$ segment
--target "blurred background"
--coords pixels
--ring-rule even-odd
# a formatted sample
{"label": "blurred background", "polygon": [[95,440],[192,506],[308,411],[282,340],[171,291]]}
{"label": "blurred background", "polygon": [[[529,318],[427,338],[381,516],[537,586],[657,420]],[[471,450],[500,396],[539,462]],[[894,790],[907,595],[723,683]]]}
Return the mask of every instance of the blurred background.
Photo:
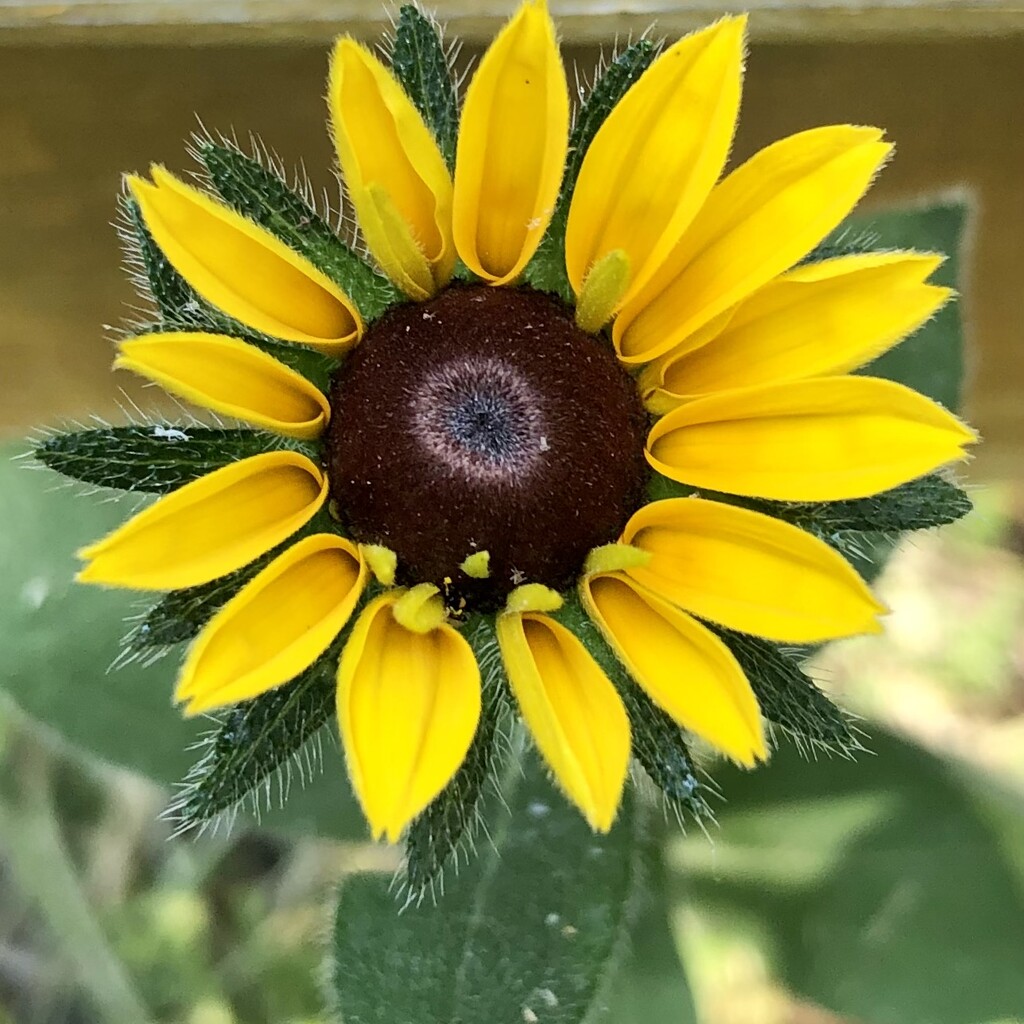
{"label": "blurred background", "polygon": [[[785,750],[770,771],[721,780],[730,800],[710,841],[698,832],[670,844],[674,931],[701,1024],[1001,1024],[1024,1020],[1024,498],[1021,439],[1024,434],[1024,8],[1012,3],[886,0],[865,4],[753,0],[746,4],[551,0],[569,67],[589,76],[600,50],[650,27],[671,38],[732,9],[750,9],[752,41],[736,160],[784,134],[826,122],[883,125],[897,145],[897,156],[868,197],[867,211],[953,197],[969,204],[959,286],[968,357],[964,411],[985,439],[967,473],[977,508],[963,523],[904,542],[880,579],[881,597],[894,608],[885,637],[834,645],[815,664],[825,687],[861,717],[869,751],[855,767],[833,760],[811,765]],[[244,824],[201,838],[171,838],[166,782],[180,777],[191,761],[168,703],[170,664],[114,682],[120,701],[107,712],[101,698],[126,606],[102,597],[87,605],[68,597],[74,534],[96,529],[76,522],[79,506],[61,494],[37,537],[61,537],[0,613],[0,1024],[310,1024],[324,1020],[316,982],[328,894],[343,872],[395,863],[392,853],[320,827],[321,815],[297,811],[274,829]],[[156,409],[160,398],[110,374],[110,334],[133,303],[112,225],[121,172],[159,163],[190,170],[183,142],[199,124],[246,139],[251,131],[337,202],[322,99],[328,41],[342,30],[373,40],[389,23],[380,4],[367,0],[0,0],[0,453],[5,464],[34,429],[100,416],[117,422],[132,403]],[[511,2],[448,0],[436,8],[470,61],[511,10]],[[7,467],[0,474],[0,574],[10,574],[36,508]],[[121,764],[98,760],[34,719],[58,691],[80,741],[107,718]],[[43,632],[23,631],[25,609],[48,616]],[[691,1011],[681,1006],[651,1020],[685,1024]],[[334,751],[326,751],[327,771],[342,772]]]}

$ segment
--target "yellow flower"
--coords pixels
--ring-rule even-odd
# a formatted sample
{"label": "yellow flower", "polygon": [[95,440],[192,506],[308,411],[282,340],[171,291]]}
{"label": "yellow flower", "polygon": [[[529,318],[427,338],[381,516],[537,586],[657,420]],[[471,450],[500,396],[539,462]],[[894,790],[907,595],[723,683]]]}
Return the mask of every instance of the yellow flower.
{"label": "yellow flower", "polygon": [[[170,493],[82,553],[82,581],[154,590],[196,586],[225,576],[284,545],[208,622],[186,658],[176,695],[191,715],[254,698],[297,677],[342,637],[337,670],[337,714],[351,781],[375,835],[394,840],[444,790],[464,759],[481,722],[481,670],[465,626],[476,617],[492,623],[511,693],[555,779],[597,831],[612,827],[631,756],[630,722],[619,687],[562,613],[565,600],[579,601],[628,679],[679,725],[747,767],[768,756],[755,693],[727,642],[705,623],[783,643],[813,643],[877,630],[885,609],[835,549],[786,521],[695,492],[816,503],[874,495],[961,458],[974,434],[935,403],[893,382],[848,374],[917,329],[951,294],[927,280],[941,258],[916,252],[857,253],[806,261],[864,194],[892,149],[876,128],[837,125],[796,133],[725,173],[739,107],[746,18],[729,17],[668,47],[621,97],[588,143],[575,178],[565,178],[571,107],[554,27],[542,0],[526,0],[486,52],[465,94],[453,164],[394,70],[348,37],[335,45],[327,94],[338,159],[368,252],[407,300],[366,324],[355,296],[272,232],[160,168],[127,181],[153,241],[200,298],[259,336],[313,348],[337,360],[327,393],[245,339],[194,331],[160,332],[122,342],[116,363],[207,409],[287,439],[263,453],[224,466]],[[522,283],[562,201],[565,271],[576,309]],[[651,471],[691,487],[690,495],[644,503]]]}

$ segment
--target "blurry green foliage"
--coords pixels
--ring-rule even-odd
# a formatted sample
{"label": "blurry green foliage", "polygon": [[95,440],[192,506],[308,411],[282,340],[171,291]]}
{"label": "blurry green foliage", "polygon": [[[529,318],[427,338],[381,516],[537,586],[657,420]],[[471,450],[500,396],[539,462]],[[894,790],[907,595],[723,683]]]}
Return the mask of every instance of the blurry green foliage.
{"label": "blurry green foliage", "polygon": [[779,749],[769,767],[759,772],[722,771],[721,778],[730,799],[719,815],[721,829],[712,848],[700,835],[679,843],[672,858],[677,895],[706,914],[753,919],[764,936],[778,977],[792,992],[864,1024],[978,1024],[1012,1016],[1024,1009],[1024,873],[1006,853],[1007,827],[1019,837],[1022,806],[980,809],[959,773],[931,754],[874,727],[869,745],[875,755],[855,762],[828,758],[810,766],[790,749]]}

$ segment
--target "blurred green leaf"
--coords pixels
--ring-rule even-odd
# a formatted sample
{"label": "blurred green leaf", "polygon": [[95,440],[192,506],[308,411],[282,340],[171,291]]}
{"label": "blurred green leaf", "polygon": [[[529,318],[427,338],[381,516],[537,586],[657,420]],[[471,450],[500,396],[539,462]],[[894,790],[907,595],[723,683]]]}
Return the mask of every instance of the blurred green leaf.
{"label": "blurred green leaf", "polygon": [[876,755],[856,761],[824,760],[810,767],[789,749],[778,750],[769,767],[755,774],[722,770],[721,781],[730,802],[720,812],[721,834],[712,850],[702,837],[680,842],[672,866],[684,870],[686,895],[704,914],[753,917],[770,937],[770,954],[780,979],[792,992],[866,1024],[978,1024],[1012,1016],[1024,1006],[1024,893],[1002,836],[955,771],[930,754],[873,728],[871,746]]}
{"label": "blurred green leaf", "polygon": [[75,584],[75,550],[117,526],[140,503],[134,496],[117,502],[108,495],[87,497],[48,470],[33,470],[27,461],[12,462],[10,457],[26,449],[24,445],[0,448],[0,562],[5,570],[0,576],[0,645],[5,653],[0,663],[0,685],[28,713],[52,726],[71,742],[108,761],[128,766],[163,783],[177,781],[193,760],[186,750],[202,728],[202,723],[184,721],[171,707],[172,681],[176,666],[172,657],[145,668],[137,664],[110,672],[128,616],[139,611],[139,595]]}
{"label": "blurred green leaf", "polygon": [[607,987],[622,962],[627,932],[637,910],[650,851],[641,834],[640,809],[628,793],[615,826],[608,836],[595,836],[577,811],[555,792],[535,756],[528,756],[523,773],[506,781],[505,796],[509,810],[492,816],[493,840],[467,866],[447,879],[446,892],[435,907],[426,901],[400,909],[386,876],[363,875],[346,882],[341,889],[334,927],[330,980],[340,1018],[347,1024],[571,1024],[593,1020],[607,999]]}
{"label": "blurred green leaf", "polygon": [[[961,406],[963,374],[963,327],[959,303],[954,300],[911,337],[860,371],[867,375],[888,378],[902,383],[938,401],[951,410],[958,410]],[[948,258],[931,279],[936,283],[955,288],[961,285],[961,247],[968,214],[966,206],[960,202],[940,202],[918,207],[855,215],[845,225],[852,232],[869,234],[876,240],[872,248],[911,249],[944,253]]]}
{"label": "blurred green leaf", "polygon": [[[196,758],[190,748],[211,724],[201,719],[186,721],[172,705],[171,696],[181,654],[176,650],[146,666],[137,660],[112,670],[128,618],[144,608],[139,595],[74,583],[75,550],[119,525],[140,504],[136,495],[118,500],[108,492],[91,496],[65,484],[57,475],[11,458],[27,449],[27,445],[0,447],[0,585],[0,646],[5,654],[0,665],[0,685],[24,711],[52,728],[75,746],[103,760],[126,767],[163,784],[178,784]],[[367,832],[346,780],[343,758],[328,738],[324,773],[310,772],[306,788],[300,786],[294,770],[260,790],[260,818],[268,827],[345,838],[363,838]],[[282,786],[290,790],[290,799],[282,807]]]}
{"label": "blurred green leaf", "polygon": [[671,905],[664,888],[663,872],[659,863],[655,867],[649,893],[642,911],[630,935],[628,956],[613,987],[606,1017],[609,1024],[697,1024],[697,1015],[669,920]]}
{"label": "blurred green leaf", "polygon": [[[949,303],[913,335],[859,371],[865,375],[894,380],[936,400],[952,411],[960,410],[964,367],[963,325],[958,300]],[[873,249],[910,249],[942,253],[949,257],[931,278],[935,283],[957,288],[961,282],[961,251],[968,212],[963,202],[941,201],[915,207],[859,214],[848,219],[838,233],[838,237],[865,238]],[[899,541],[891,536],[863,534],[855,538],[842,537],[836,545],[869,582],[881,573]]]}

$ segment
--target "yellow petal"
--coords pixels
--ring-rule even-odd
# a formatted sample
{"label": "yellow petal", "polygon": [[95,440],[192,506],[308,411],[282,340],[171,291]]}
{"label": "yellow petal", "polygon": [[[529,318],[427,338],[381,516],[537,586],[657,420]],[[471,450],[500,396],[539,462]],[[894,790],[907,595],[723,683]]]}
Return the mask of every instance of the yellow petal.
{"label": "yellow petal", "polygon": [[283,435],[303,439],[319,437],[326,425],[331,410],[324,395],[305,378],[254,346],[228,336],[202,333],[175,332],[149,335],[121,342],[114,366],[135,372],[159,384],[166,390],[192,403]]}
{"label": "yellow petal", "polygon": [[700,623],[630,580],[622,573],[587,577],[579,586],[585,608],[634,679],[660,707],[676,721],[746,767],[767,756],[759,705],[743,672],[727,646]]}
{"label": "yellow petal", "polygon": [[133,175],[126,179],[150,233],[169,262],[203,298],[242,323],[277,338],[307,344],[331,355],[341,354],[357,341],[363,327],[354,304],[327,276],[269,232],[193,187],[189,186],[159,166],[152,167],[153,184]]}
{"label": "yellow petal", "polygon": [[661,474],[696,487],[740,495],[795,501],[829,501],[869,496],[916,478],[964,456],[964,446],[976,441],[976,435],[942,407],[904,386],[886,380],[851,376],[829,377],[731,391],[697,399],[670,412],[655,424],[648,438],[647,459]]}
{"label": "yellow petal", "polygon": [[539,749],[568,797],[578,806],[593,829],[604,832],[611,828],[620,802],[630,754],[630,734],[627,716],[615,688],[573,633],[549,617],[539,613],[504,612],[497,617],[497,634],[509,681],[521,711]]}
{"label": "yellow petal", "polygon": [[590,269],[612,250],[623,250],[634,275],[622,301],[628,301],[662,263],[709,194],[724,165],[733,136],[740,101],[746,16],[725,18],[710,27],[683,38],[661,55],[621,99],[597,132],[585,156],[573,194],[566,231],[566,266],[575,292],[579,296]]}
{"label": "yellow petal", "polygon": [[454,185],[454,238],[459,255],[474,273],[496,285],[507,284],[519,276],[535,251],[549,223],[560,186],[568,145],[569,105],[566,81],[555,37],[555,31],[544,0],[526,0],[486,52],[470,84],[461,116]]}
{"label": "yellow petal", "polygon": [[866,191],[892,147],[880,140],[881,132],[873,128],[834,126],[809,130],[779,141],[755,155],[714,188],[692,224],[646,285],[624,306],[615,324],[614,339],[621,358],[628,363],[647,362],[677,346],[711,320],[796,263],[841,222]]}
{"label": "yellow petal", "polygon": [[394,283],[414,299],[425,299],[450,280],[456,254],[451,233],[452,181],[445,162],[432,133],[392,72],[371,52],[347,36],[338,40],[332,55],[328,97],[335,144],[345,183],[368,248]]}
{"label": "yellow petal", "polygon": [[307,457],[288,451],[275,451],[238,461],[189,483],[155,502],[103,539],[79,551],[77,556],[89,562],[77,576],[78,581],[145,590],[177,589],[202,584],[244,566],[290,536],[313,517],[327,497],[327,480]]}
{"label": "yellow petal", "polygon": [[692,350],[672,351],[644,371],[657,367],[663,390],[677,398],[693,397],[733,388],[848,372],[877,357],[931,317],[951,297],[952,290],[924,283],[927,276],[940,264],[941,257],[926,254],[891,252],[844,256],[795,269],[771,282],[737,307],[726,329],[712,341]]}
{"label": "yellow petal", "polygon": [[367,579],[367,569],[355,545],[336,535],[317,534],[298,541],[257,575],[211,619],[193,645],[183,667],[174,699],[188,701],[187,714],[192,715],[252,698],[292,680],[312,664],[326,650],[353,613]]}
{"label": "yellow petal", "polygon": [[376,839],[385,834],[391,843],[397,841],[404,827],[442,791],[462,763],[477,728],[481,707],[480,674],[472,649],[459,632],[445,623],[426,633],[408,631],[395,620],[392,609],[403,593],[399,590],[377,597],[360,615],[342,654],[338,675],[338,717],[352,784]]}
{"label": "yellow petal", "polygon": [[740,631],[778,641],[806,643],[881,631],[875,616],[886,611],[848,562],[822,541],[792,525],[752,511],[697,497],[655,501],[636,512],[624,530],[624,539],[652,555],[648,564],[627,569],[628,576],[664,599],[696,615]]}

